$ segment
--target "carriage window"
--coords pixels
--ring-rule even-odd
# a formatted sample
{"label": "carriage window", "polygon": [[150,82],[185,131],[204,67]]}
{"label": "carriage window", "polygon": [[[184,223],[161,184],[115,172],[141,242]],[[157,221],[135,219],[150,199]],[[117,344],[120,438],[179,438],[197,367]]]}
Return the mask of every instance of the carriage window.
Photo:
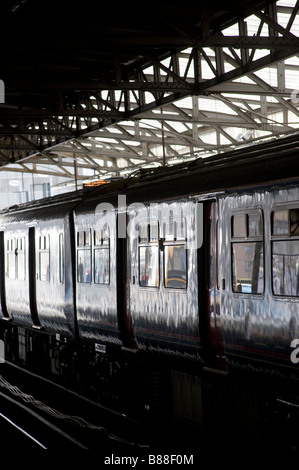
{"label": "carriage window", "polygon": [[77,233],[77,245],[80,246],[84,246],[85,235],[85,231],[81,231]]}
{"label": "carriage window", "polygon": [[82,230],[77,233],[77,279],[78,283],[91,283],[91,247],[90,230]]}
{"label": "carriage window", "polygon": [[233,234],[231,235],[235,238],[239,238],[240,237],[245,238],[247,235],[247,214],[243,214],[239,215],[234,215],[232,218],[233,222],[232,226],[232,230]]}
{"label": "carriage window", "polygon": [[263,242],[249,242],[247,243],[232,243],[232,256],[233,278],[233,291],[235,292],[261,294],[263,291]]}
{"label": "carriage window", "polygon": [[257,210],[239,214],[234,214],[232,217],[232,283],[234,292],[241,293],[262,294],[264,287],[264,266],[263,243],[263,220],[261,210]]}
{"label": "carriage window", "polygon": [[16,256],[16,275],[17,279],[21,280],[25,280],[25,239],[26,238],[22,237],[17,239]]}
{"label": "carriage window", "polygon": [[149,239],[149,224],[139,225],[139,243],[148,243]]}
{"label": "carriage window", "polygon": [[81,283],[90,283],[91,281],[91,259],[90,250],[78,250],[77,258],[78,270],[77,274],[78,276],[78,282]]}
{"label": "carriage window", "polygon": [[159,287],[159,251],[158,246],[139,246],[139,282],[140,286],[145,287]]}
{"label": "carriage window", "polygon": [[280,210],[272,213],[272,235],[289,235],[289,211],[287,210]]}
{"label": "carriage window", "polygon": [[7,240],[7,275],[9,279],[14,279],[25,280],[25,237],[21,237],[19,238],[15,238]]}
{"label": "carriage window", "polygon": [[7,275],[9,279],[15,279],[16,277],[16,261],[15,248],[16,240],[14,239],[11,239],[7,240]]}
{"label": "carriage window", "polygon": [[299,236],[299,210],[297,209],[292,209],[294,210],[290,210],[290,235],[293,236]]}
{"label": "carriage window", "polygon": [[292,209],[288,210],[279,210],[272,212],[272,236],[286,236],[288,237],[299,236],[299,209]]}
{"label": "carriage window", "polygon": [[187,277],[186,264],[186,251],[185,244],[181,245],[166,245],[164,248],[164,267],[165,271],[164,273],[165,287],[170,288],[186,289],[186,281]]}
{"label": "carriage window", "polygon": [[94,231],[94,241],[95,245],[94,254],[94,282],[97,284],[109,284],[110,280],[110,244],[109,231],[108,227],[102,227],[104,228]]}
{"label": "carriage window", "polygon": [[171,220],[163,227],[165,240],[164,245],[164,284],[166,288],[182,289],[186,289],[187,283],[187,261],[186,238],[186,219],[182,217],[180,218]]}
{"label": "carriage window", "polygon": [[63,233],[60,233],[59,236],[59,282],[62,283],[64,282],[64,237]]}
{"label": "carriage window", "polygon": [[95,249],[94,266],[94,282],[97,284],[109,284],[109,250],[107,249]]}
{"label": "carriage window", "polygon": [[273,286],[273,291],[275,295],[299,296],[299,240],[293,240],[291,241],[276,241],[272,243],[272,264]]}
{"label": "carriage window", "polygon": [[50,280],[50,237],[48,236],[40,236],[39,239],[39,278],[41,281],[45,281],[49,282]]}
{"label": "carriage window", "polygon": [[261,214],[260,212],[254,212],[248,214],[247,222],[248,224],[248,237],[262,237],[263,233],[262,219]]}
{"label": "carriage window", "polygon": [[159,287],[159,246],[158,242],[159,238],[158,221],[152,221],[149,223],[140,224],[139,229],[139,247],[138,251],[139,257],[139,285],[142,287]]}
{"label": "carriage window", "polygon": [[288,296],[299,296],[299,209],[288,209],[286,210],[278,210],[272,212],[272,280],[273,292],[275,295]]}

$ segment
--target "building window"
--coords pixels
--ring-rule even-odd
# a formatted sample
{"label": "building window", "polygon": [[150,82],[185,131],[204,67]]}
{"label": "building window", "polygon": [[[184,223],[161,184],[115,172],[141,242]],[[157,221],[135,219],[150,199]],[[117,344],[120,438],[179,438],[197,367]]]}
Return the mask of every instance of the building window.
{"label": "building window", "polygon": [[299,296],[299,209],[280,209],[272,212],[271,218],[272,260],[272,283],[274,295],[289,296]]}
{"label": "building window", "polygon": [[263,219],[261,210],[255,210],[244,213],[239,213],[233,214],[231,221],[231,235],[232,257],[232,281],[233,291],[239,293],[258,294],[262,294],[264,289],[264,265],[263,242]]}

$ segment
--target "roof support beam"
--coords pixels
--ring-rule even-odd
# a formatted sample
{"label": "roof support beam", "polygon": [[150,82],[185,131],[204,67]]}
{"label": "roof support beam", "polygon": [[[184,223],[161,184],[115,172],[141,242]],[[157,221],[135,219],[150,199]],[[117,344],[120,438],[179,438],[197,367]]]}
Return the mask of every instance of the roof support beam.
{"label": "roof support beam", "polygon": [[[206,25],[198,32],[184,30],[173,21],[169,22],[174,33],[163,36],[139,35],[138,44],[132,35],[114,35],[107,46],[107,51],[118,49],[114,57],[114,73],[101,76],[94,75],[91,81],[82,76],[75,82],[64,79],[70,76],[62,73],[60,80],[50,81],[46,73],[39,75],[38,83],[25,82],[21,77],[10,84],[9,103],[0,104],[0,161],[21,161],[42,154],[48,156],[64,146],[67,156],[71,147],[75,153],[80,151],[84,163],[100,173],[104,168],[93,158],[102,154],[104,158],[112,158],[113,151],[116,159],[127,158],[129,167],[134,160],[153,161],[155,156],[154,147],[161,145],[161,130],[142,129],[139,120],[147,119],[161,121],[168,155],[175,155],[179,153],[176,146],[189,146],[192,154],[198,147],[204,150],[217,148],[217,144],[206,143],[203,138],[204,133],[215,131],[219,140],[227,142],[224,146],[237,145],[236,138],[226,129],[230,126],[251,129],[261,129],[271,132],[288,132],[293,128],[285,122],[280,123],[268,116],[274,105],[267,102],[267,95],[275,96],[284,113],[286,122],[288,111],[299,117],[298,108],[289,100],[290,90],[286,86],[286,60],[299,52],[299,38],[292,31],[299,5],[298,0],[293,9],[287,8],[289,16],[285,28],[279,23],[278,16],[279,10],[273,1],[266,9],[257,8],[252,1],[236,0],[237,5],[242,6],[244,13],[237,22],[238,34],[234,35],[224,29],[213,32],[208,11],[202,7]],[[188,113],[172,104],[182,98],[194,96],[193,103],[198,104],[198,97],[215,97],[229,109],[231,113],[204,111],[199,106]],[[94,143],[91,150],[81,140],[105,129],[113,124],[119,132],[110,148],[104,142],[102,148]],[[257,71],[277,63],[277,86],[272,86],[258,76]],[[241,107],[233,98],[223,95],[243,93],[259,96],[257,108],[249,104]],[[133,67],[125,62],[120,50],[118,40],[129,55],[142,48],[143,54]],[[247,17],[250,13],[257,19],[256,35],[249,34]],[[121,123],[132,121],[133,132],[128,132],[126,126]],[[174,123],[182,120],[183,130],[177,131]],[[251,83],[235,82],[245,76],[249,77]],[[156,54],[153,46],[158,44],[164,53]],[[265,24],[268,28],[268,36],[262,36]],[[258,54],[258,50],[265,51],[262,57]],[[34,102],[27,99],[34,94]],[[130,144],[138,138],[138,145]],[[43,105],[46,96],[48,105]],[[20,101],[18,95],[23,95]]]}

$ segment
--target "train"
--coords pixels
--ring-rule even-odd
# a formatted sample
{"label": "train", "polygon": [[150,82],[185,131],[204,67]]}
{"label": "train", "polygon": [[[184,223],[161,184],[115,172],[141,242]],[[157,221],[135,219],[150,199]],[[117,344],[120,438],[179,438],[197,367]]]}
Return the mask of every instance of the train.
{"label": "train", "polygon": [[299,134],[294,135],[167,167],[142,169],[124,179],[4,209],[0,214],[0,338],[4,345],[5,360],[55,379],[128,413],[149,416],[167,423],[179,423],[211,433],[216,432],[258,435],[278,416],[286,420],[298,412],[299,402]]}

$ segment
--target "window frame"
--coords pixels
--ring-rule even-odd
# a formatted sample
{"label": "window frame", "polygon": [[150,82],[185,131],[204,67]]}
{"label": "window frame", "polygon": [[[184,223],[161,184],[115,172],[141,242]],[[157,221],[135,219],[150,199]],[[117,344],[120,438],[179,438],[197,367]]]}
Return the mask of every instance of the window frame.
{"label": "window frame", "polygon": [[[76,237],[76,278],[77,284],[84,285],[91,285],[93,281],[93,272],[92,251],[92,247],[91,228],[81,228],[77,230]],[[90,266],[90,279],[85,280],[81,281],[79,274],[79,267],[80,265],[79,260],[80,252],[85,253],[89,252]],[[85,261],[82,267],[84,268]]]}
{"label": "window frame", "polygon": [[[241,296],[258,296],[259,298],[264,295],[265,289],[265,240],[264,219],[264,215],[263,211],[261,207],[255,207],[251,208],[246,208],[242,210],[236,210],[231,213],[230,222],[230,245],[231,259],[230,263],[231,271],[231,289],[233,294]],[[234,288],[234,269],[235,263],[234,250],[234,246],[238,244],[252,244],[261,243],[262,245],[262,266],[259,266],[259,271],[262,267],[262,272],[263,274],[262,279],[263,283],[261,291],[254,292],[239,291]],[[234,216],[245,216],[245,233],[242,235],[234,236]],[[249,215],[260,213],[260,225],[261,231],[257,234],[250,234],[250,226]],[[256,281],[259,282],[259,275]],[[251,287],[252,289],[252,282]]]}
{"label": "window frame", "polygon": [[[174,216],[169,219],[163,223],[163,285],[165,290],[186,293],[188,286],[188,268],[187,245],[187,223],[185,217],[178,217]],[[186,278],[184,287],[171,286],[167,286],[166,279],[166,247],[182,247],[185,251],[185,272]]]}
{"label": "window frame", "polygon": [[[159,220],[153,219],[149,221],[141,221],[138,228],[138,238],[137,240],[138,244],[137,248],[138,252],[138,285],[140,288],[158,290],[160,287],[161,278],[160,265],[160,238],[159,233],[160,227]],[[145,285],[141,283],[141,260],[140,249],[144,248],[155,248],[157,251],[157,283],[154,285]],[[154,231],[158,235],[154,237],[152,234]]]}
{"label": "window frame", "polygon": [[[273,268],[274,244],[278,242],[294,242],[297,240],[299,244],[299,230],[297,235],[292,235],[291,224],[291,211],[297,210],[299,214],[299,208],[298,204],[296,205],[273,206],[271,209],[270,218],[270,241],[271,245],[270,249],[271,253],[271,286],[272,294],[275,299],[290,298],[294,301],[299,301],[299,291],[298,295],[294,295],[287,293],[276,293],[274,286],[274,272]],[[283,233],[274,233],[274,212],[283,212],[288,212],[288,216],[287,221],[288,222],[287,231]],[[286,255],[287,256],[293,256],[291,255]],[[298,258],[299,260],[299,253]]]}
{"label": "window frame", "polygon": [[[51,267],[50,252],[50,236],[49,234],[43,235],[45,234],[41,234],[40,236],[39,234],[38,255],[38,263],[39,271],[38,279],[42,282],[50,282]],[[42,269],[42,257],[45,253],[46,254],[48,258],[48,269],[46,278],[41,274],[44,273],[44,269]],[[41,243],[43,239],[44,243]]]}
{"label": "window frame", "polygon": [[62,284],[64,283],[65,275],[65,256],[64,237],[64,232],[60,232],[59,235],[59,279],[59,283]]}
{"label": "window frame", "polygon": [[[174,217],[167,220],[163,220],[153,219],[144,221],[140,221],[138,230],[140,231],[137,239],[138,273],[138,286],[141,288],[159,290],[163,284],[163,288],[167,291],[173,291],[182,293],[186,293],[188,286],[188,267],[187,244],[187,225],[185,217],[183,219]],[[171,286],[167,286],[166,279],[166,247],[183,247],[185,251],[185,273],[186,277],[184,287]],[[157,273],[158,281],[156,285],[145,285],[141,283],[141,258],[140,249],[144,247],[147,248],[157,248]],[[163,264],[161,267],[161,250],[163,253]]]}
{"label": "window frame", "polygon": [[[10,280],[16,280],[16,237],[10,237],[7,239],[6,246],[6,264],[7,262],[6,272],[7,278]],[[13,259],[13,263],[11,262]]]}
{"label": "window frame", "polygon": [[[26,279],[26,241],[25,236],[21,236],[16,238],[16,279],[23,281],[27,280]],[[19,259],[20,261],[20,254],[23,258],[23,262],[22,271],[23,273],[21,277],[20,275],[20,264]]]}
{"label": "window frame", "polygon": [[[93,283],[97,286],[101,287],[102,286],[110,286],[110,278],[111,274],[110,269],[110,255],[111,257],[110,251],[111,247],[110,240],[110,228],[106,226],[99,228],[93,231]],[[96,254],[103,251],[108,252],[108,282],[96,282],[96,265],[97,267],[96,258]]]}
{"label": "window frame", "polygon": [[[26,239],[25,234],[21,236],[16,236],[7,238],[6,245],[6,274],[8,279],[12,280],[16,280],[25,281],[26,279]],[[22,276],[20,276],[20,266],[19,259],[20,254],[23,257]],[[13,276],[10,274],[13,270]],[[10,262],[13,260],[13,263]],[[13,267],[13,269],[10,268]]]}
{"label": "window frame", "polygon": [[[188,281],[187,251],[186,244],[186,240],[181,239],[171,242],[173,241],[165,241],[163,244],[163,278],[164,288],[168,290],[172,290],[180,292],[185,292],[187,291]],[[170,286],[166,285],[166,252],[165,248],[167,247],[171,247],[176,248],[180,247],[184,249],[185,255],[185,276],[186,274],[185,285],[182,287]]]}

